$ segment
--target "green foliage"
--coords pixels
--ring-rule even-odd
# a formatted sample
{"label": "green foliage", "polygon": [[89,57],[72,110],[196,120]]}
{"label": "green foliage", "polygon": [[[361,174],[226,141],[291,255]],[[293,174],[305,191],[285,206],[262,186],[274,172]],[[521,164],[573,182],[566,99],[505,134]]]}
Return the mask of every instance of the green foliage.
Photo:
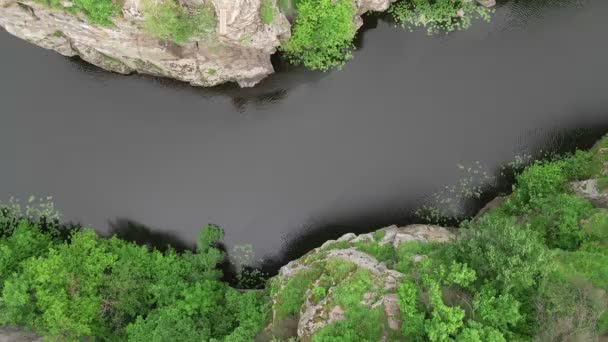
{"label": "green foliage", "polygon": [[537,162],[527,168],[522,174],[517,177],[517,184],[514,188],[513,193],[507,204],[508,208],[517,214],[524,213],[537,205],[544,203],[547,198],[555,195],[564,191],[564,187],[568,179],[562,167],[561,163]]}
{"label": "green foliage", "polygon": [[220,281],[222,274],[216,267],[225,257],[216,246],[224,232],[216,226],[209,225],[200,231],[196,253],[189,252],[178,254],[172,250],[161,253],[114,238],[101,240],[92,230],[75,231],[68,242],[55,242],[49,233],[43,233],[37,225],[22,220],[11,235],[0,240],[0,271],[3,275],[2,294],[0,301],[0,324],[24,325],[33,328],[40,334],[51,340],[76,341],[93,336],[106,340],[160,341],[173,340],[210,340],[239,341],[252,340],[268,320],[269,307],[267,295],[262,292],[238,292]]}
{"label": "green foliage", "polygon": [[442,31],[446,32],[469,28],[473,18],[480,17],[488,21],[493,10],[477,5],[474,1],[458,0],[399,0],[391,5],[389,12],[397,23],[407,27],[425,27],[429,33],[434,33]]}
{"label": "green foliage", "polygon": [[358,250],[366,253],[373,256],[379,261],[384,262],[390,267],[393,261],[397,259],[397,255],[395,250],[392,244],[388,244],[380,245],[379,243],[371,241],[362,241],[354,243],[354,247]]}
{"label": "green foliage", "polygon": [[83,13],[91,23],[100,25],[107,26],[112,24],[112,18],[120,14],[121,6],[121,2],[110,0],[72,0],[73,7],[63,7],[60,0],[36,0],[51,7],[73,13]]}
{"label": "green foliage", "polygon": [[311,270],[303,270],[287,281],[287,282],[280,292],[272,292],[277,302],[275,306],[275,310],[279,319],[282,319],[299,314],[301,306],[305,300],[304,295],[306,291],[312,284],[312,280],[318,277],[320,273],[317,269]]}
{"label": "green foliage", "polygon": [[401,329],[402,334],[413,341],[420,341],[424,340],[424,321],[425,317],[423,313],[418,310],[418,289],[414,283],[406,280],[400,286],[398,290],[398,300],[402,324]]}
{"label": "green foliage", "polygon": [[474,312],[476,321],[480,322],[487,326],[490,326],[504,333],[508,333],[514,325],[523,318],[519,311],[520,307],[520,303],[516,300],[514,296],[509,293],[503,294],[498,294],[496,290],[490,286],[483,286],[480,291],[476,293],[473,303],[474,307]]}
{"label": "green foliage", "polygon": [[272,0],[262,0],[261,6],[260,9],[260,15],[261,21],[265,24],[269,25],[270,23],[271,25],[274,20],[275,13],[274,10],[274,5]]}
{"label": "green foliage", "polygon": [[339,321],[323,328],[313,336],[313,342],[338,341],[348,342],[365,341],[377,341],[381,340],[384,328],[383,324],[384,316],[381,308],[370,308],[361,304],[362,299],[365,293],[370,291],[372,287],[372,280],[368,271],[364,269],[359,269],[353,273],[333,289],[333,298],[336,304],[342,307],[345,313],[345,320]]}
{"label": "green foliage", "polygon": [[[20,315],[9,317],[9,323],[30,324],[45,335],[54,338],[63,338],[67,340],[77,340],[86,336],[96,336],[102,333],[103,328],[100,322],[100,308],[102,304],[100,290],[103,283],[104,273],[109,270],[116,260],[114,256],[106,252],[106,248],[100,242],[93,231],[87,230],[74,234],[69,245],[65,244],[50,249],[47,257],[29,259],[23,263],[23,273],[8,279],[5,283],[5,290],[3,294],[3,303],[15,312],[22,304],[28,312],[41,312],[32,322],[19,322]],[[7,290],[17,287],[16,281],[20,283],[20,292]],[[23,305],[25,297],[29,297],[27,304]]]}
{"label": "green foliage", "polygon": [[588,235],[582,228],[580,224],[581,221],[590,217],[594,211],[592,204],[585,200],[573,195],[563,193],[542,199],[537,199],[533,210],[529,215],[528,221],[532,229],[538,231],[545,239],[547,245],[551,248],[559,248],[567,250],[574,250],[580,247],[587,239]]}
{"label": "green foliage", "polygon": [[[21,221],[11,235],[4,239],[0,240],[0,279],[6,279],[14,273],[21,269],[20,265],[24,261],[32,257],[36,257],[45,255],[52,244],[51,238],[47,235],[41,233],[36,226],[26,221]],[[0,284],[0,289],[2,288],[2,284]]]}
{"label": "green foliage", "polygon": [[150,0],[144,0],[144,28],[148,33],[156,38],[170,40],[178,44],[184,44],[191,38],[207,38],[214,32],[216,23],[215,14],[212,8],[204,6],[194,9],[188,9],[171,0],[162,0],[158,1]]}
{"label": "green foliage", "polygon": [[464,224],[461,230],[461,237],[454,245],[458,260],[468,264],[476,271],[480,280],[487,281],[503,292],[508,292],[512,290],[518,292],[524,291],[534,286],[545,271],[547,259],[546,248],[536,232],[524,226],[516,224],[513,218],[490,213],[475,221]]}
{"label": "green foliage", "polygon": [[350,58],[353,47],[352,42],[355,36],[355,28],[353,22],[354,8],[351,0],[298,0],[296,4],[297,17],[292,29],[291,38],[281,46],[281,50],[290,61],[297,64],[301,64],[312,69],[325,71],[333,67],[340,67]]}

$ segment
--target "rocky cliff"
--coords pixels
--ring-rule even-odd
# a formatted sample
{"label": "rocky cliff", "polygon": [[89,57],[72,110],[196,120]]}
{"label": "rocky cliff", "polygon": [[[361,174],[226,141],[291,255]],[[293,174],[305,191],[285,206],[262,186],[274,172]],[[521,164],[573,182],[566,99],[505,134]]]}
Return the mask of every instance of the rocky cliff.
{"label": "rocky cliff", "polygon": [[[113,25],[106,27],[89,24],[84,16],[69,14],[60,9],[52,9],[32,0],[0,0],[0,26],[13,35],[45,48],[54,50],[66,56],[77,56],[90,63],[110,71],[125,74],[136,72],[177,79],[198,86],[211,86],[227,82],[236,82],[242,87],[251,87],[274,71],[270,58],[280,44],[290,36],[290,23],[277,7],[277,0],[272,0],[275,14],[272,24],[264,24],[260,17],[261,0],[206,0],[206,4],[213,7],[217,20],[217,26],[213,38],[202,40],[191,40],[181,45],[151,37],[142,30],[142,0],[125,0],[122,10],[122,16],[113,20]],[[352,19],[357,28],[362,24],[360,15],[368,11],[385,11],[393,0],[354,0],[357,15]],[[62,6],[71,7],[72,3],[68,0],[61,2]]]}

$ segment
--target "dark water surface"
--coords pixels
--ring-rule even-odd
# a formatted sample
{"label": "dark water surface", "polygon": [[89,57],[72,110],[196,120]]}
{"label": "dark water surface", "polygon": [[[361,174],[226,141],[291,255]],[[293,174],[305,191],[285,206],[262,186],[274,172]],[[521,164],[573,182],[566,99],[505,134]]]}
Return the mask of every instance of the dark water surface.
{"label": "dark water surface", "polygon": [[252,244],[259,257],[292,257],[331,237],[350,231],[368,231],[387,224],[409,222],[413,210],[445,185],[457,184],[463,176],[456,165],[473,165],[478,161],[490,174],[517,155],[564,147],[566,138],[583,147],[608,127],[608,1],[538,1],[522,0],[503,3],[491,23],[477,23],[469,31],[430,37],[423,32],[411,32],[371,19],[354,59],[342,71],[323,74],[296,69],[279,73],[253,89],[239,90],[231,86],[200,90],[175,82],[147,77],[114,75],[41,49],[0,31],[0,153],[3,162],[0,171],[0,198],[52,195],[66,219],[123,234],[153,232],[149,237],[167,241],[172,237],[192,244],[199,227],[210,221],[225,228],[227,245]]}

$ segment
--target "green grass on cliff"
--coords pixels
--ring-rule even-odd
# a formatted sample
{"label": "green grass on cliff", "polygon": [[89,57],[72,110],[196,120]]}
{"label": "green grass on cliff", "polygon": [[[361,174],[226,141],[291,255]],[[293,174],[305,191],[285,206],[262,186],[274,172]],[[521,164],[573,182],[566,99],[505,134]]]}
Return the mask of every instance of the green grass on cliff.
{"label": "green grass on cliff", "polygon": [[[104,0],[71,0],[67,1],[59,0],[35,0],[53,8],[60,9],[72,13],[83,13],[91,23],[103,26],[108,26],[112,24],[112,18],[121,14],[122,1]],[[70,4],[70,6],[64,6],[64,4]]]}

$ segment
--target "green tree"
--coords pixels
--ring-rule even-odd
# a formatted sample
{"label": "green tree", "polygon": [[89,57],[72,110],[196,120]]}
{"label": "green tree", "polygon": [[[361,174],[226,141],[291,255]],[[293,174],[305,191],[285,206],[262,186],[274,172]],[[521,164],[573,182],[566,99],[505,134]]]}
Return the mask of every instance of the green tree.
{"label": "green tree", "polygon": [[312,69],[325,71],[333,67],[340,67],[350,58],[353,47],[352,42],[355,36],[355,28],[353,23],[354,9],[352,0],[298,0],[296,4],[297,17],[292,29],[291,38],[281,46],[281,50],[290,61],[297,64],[301,64]]}

